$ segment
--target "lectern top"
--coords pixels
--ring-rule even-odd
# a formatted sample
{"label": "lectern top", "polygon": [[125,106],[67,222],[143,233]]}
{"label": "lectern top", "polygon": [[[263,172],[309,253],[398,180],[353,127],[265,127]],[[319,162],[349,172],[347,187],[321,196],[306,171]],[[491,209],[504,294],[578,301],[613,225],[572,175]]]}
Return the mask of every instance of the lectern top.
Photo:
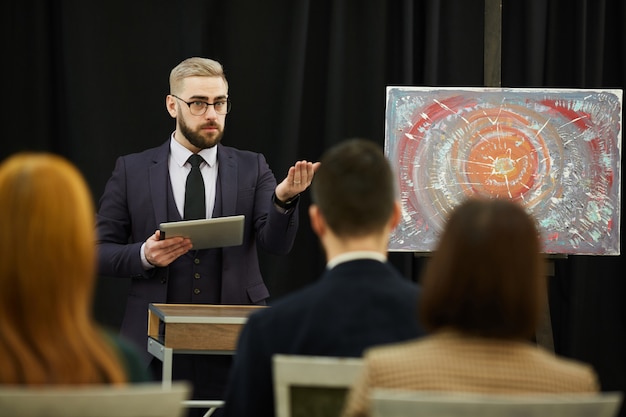
{"label": "lectern top", "polygon": [[159,304],[151,303],[148,309],[165,323],[219,323],[242,324],[246,321],[248,316],[253,312],[260,309],[267,308],[266,306],[248,305],[218,305],[196,304]]}

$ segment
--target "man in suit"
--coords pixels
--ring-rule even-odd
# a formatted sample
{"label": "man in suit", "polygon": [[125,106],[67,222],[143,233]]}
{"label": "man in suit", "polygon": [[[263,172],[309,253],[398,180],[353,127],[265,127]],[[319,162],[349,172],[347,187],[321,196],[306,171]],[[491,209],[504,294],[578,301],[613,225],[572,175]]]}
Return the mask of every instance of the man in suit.
{"label": "man in suit", "polygon": [[[160,146],[138,153],[119,157],[101,198],[97,219],[99,255],[99,271],[100,275],[130,278],[131,283],[120,333],[135,343],[143,351],[146,367],[151,361],[155,377],[160,377],[161,364],[146,352],[146,329],[148,305],[154,303],[263,304],[270,295],[261,275],[257,255],[257,244],[273,254],[287,254],[292,247],[298,227],[298,196],[310,185],[318,163],[299,161],[289,169],[287,177],[278,184],[263,155],[221,145],[226,116],[230,109],[227,80],[220,63],[209,59],[194,57],[183,61],[170,72],[170,93],[166,98],[166,109],[176,121],[176,128],[167,141]],[[192,193],[186,193],[186,179],[191,170],[189,159],[193,154],[202,156],[199,167],[205,194],[198,199],[202,218],[245,215],[244,238],[240,246],[195,251],[189,239],[178,237],[160,240],[159,223],[186,220],[187,201]],[[221,396],[230,357],[207,358],[179,355],[174,366],[174,378],[197,380],[194,397]]]}
{"label": "man in suit", "polygon": [[365,139],[352,139],[343,142],[330,149],[323,157],[311,188],[313,203],[308,210],[312,227],[323,245],[327,260],[327,269],[317,282],[279,300],[273,305],[250,316],[240,335],[225,398],[224,415],[229,417],[260,416],[274,416],[275,407],[273,394],[272,357],[275,353],[313,355],[360,357],[366,347],[415,338],[423,334],[416,317],[418,287],[389,264],[387,260],[388,235],[399,222],[401,211],[396,195],[392,170],[380,147]]}

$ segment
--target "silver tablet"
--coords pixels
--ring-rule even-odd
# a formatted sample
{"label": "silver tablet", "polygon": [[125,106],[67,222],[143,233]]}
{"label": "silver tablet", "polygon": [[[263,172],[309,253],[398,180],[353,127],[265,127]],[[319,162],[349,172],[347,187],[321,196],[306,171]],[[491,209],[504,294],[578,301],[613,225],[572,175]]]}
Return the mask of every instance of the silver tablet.
{"label": "silver tablet", "polygon": [[216,218],[160,223],[160,232],[161,239],[179,236],[187,237],[191,239],[193,244],[193,249],[203,249],[241,245],[243,241],[244,219],[245,215],[236,215]]}

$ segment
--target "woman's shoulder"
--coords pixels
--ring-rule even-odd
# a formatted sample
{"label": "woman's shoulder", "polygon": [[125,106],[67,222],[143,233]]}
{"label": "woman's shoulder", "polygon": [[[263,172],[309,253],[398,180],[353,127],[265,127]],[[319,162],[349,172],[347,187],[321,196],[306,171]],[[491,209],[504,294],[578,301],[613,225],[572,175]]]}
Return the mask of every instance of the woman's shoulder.
{"label": "woman's shoulder", "polygon": [[144,366],[139,353],[135,346],[125,339],[112,331],[108,329],[103,329],[104,336],[111,344],[117,353],[128,376],[128,382],[146,382],[151,380],[151,378],[147,368]]}

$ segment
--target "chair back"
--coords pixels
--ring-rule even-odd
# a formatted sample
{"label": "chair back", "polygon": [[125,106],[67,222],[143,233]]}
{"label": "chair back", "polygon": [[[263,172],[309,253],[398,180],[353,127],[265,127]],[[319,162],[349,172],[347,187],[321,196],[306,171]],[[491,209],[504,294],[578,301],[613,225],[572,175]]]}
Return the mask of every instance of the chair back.
{"label": "chair back", "polygon": [[276,417],[302,417],[323,416],[332,417],[340,415],[348,391],[362,369],[362,358],[331,357],[296,355],[284,355],[278,354],[273,356],[274,389],[276,409]]}
{"label": "chair back", "polygon": [[372,394],[372,417],[512,417],[613,417],[617,416],[623,397],[622,392],[607,392],[595,394],[544,394],[522,395],[503,395],[499,394],[489,395],[466,393],[449,393],[412,391],[381,389],[373,389]]}
{"label": "chair back", "polygon": [[191,385],[183,381],[172,383],[171,388],[163,388],[161,383],[151,382],[134,384],[118,387],[112,385],[82,386],[47,386],[43,387],[23,386],[0,386],[0,416],[23,417],[177,417],[183,417],[185,409],[183,402],[191,396]]}

